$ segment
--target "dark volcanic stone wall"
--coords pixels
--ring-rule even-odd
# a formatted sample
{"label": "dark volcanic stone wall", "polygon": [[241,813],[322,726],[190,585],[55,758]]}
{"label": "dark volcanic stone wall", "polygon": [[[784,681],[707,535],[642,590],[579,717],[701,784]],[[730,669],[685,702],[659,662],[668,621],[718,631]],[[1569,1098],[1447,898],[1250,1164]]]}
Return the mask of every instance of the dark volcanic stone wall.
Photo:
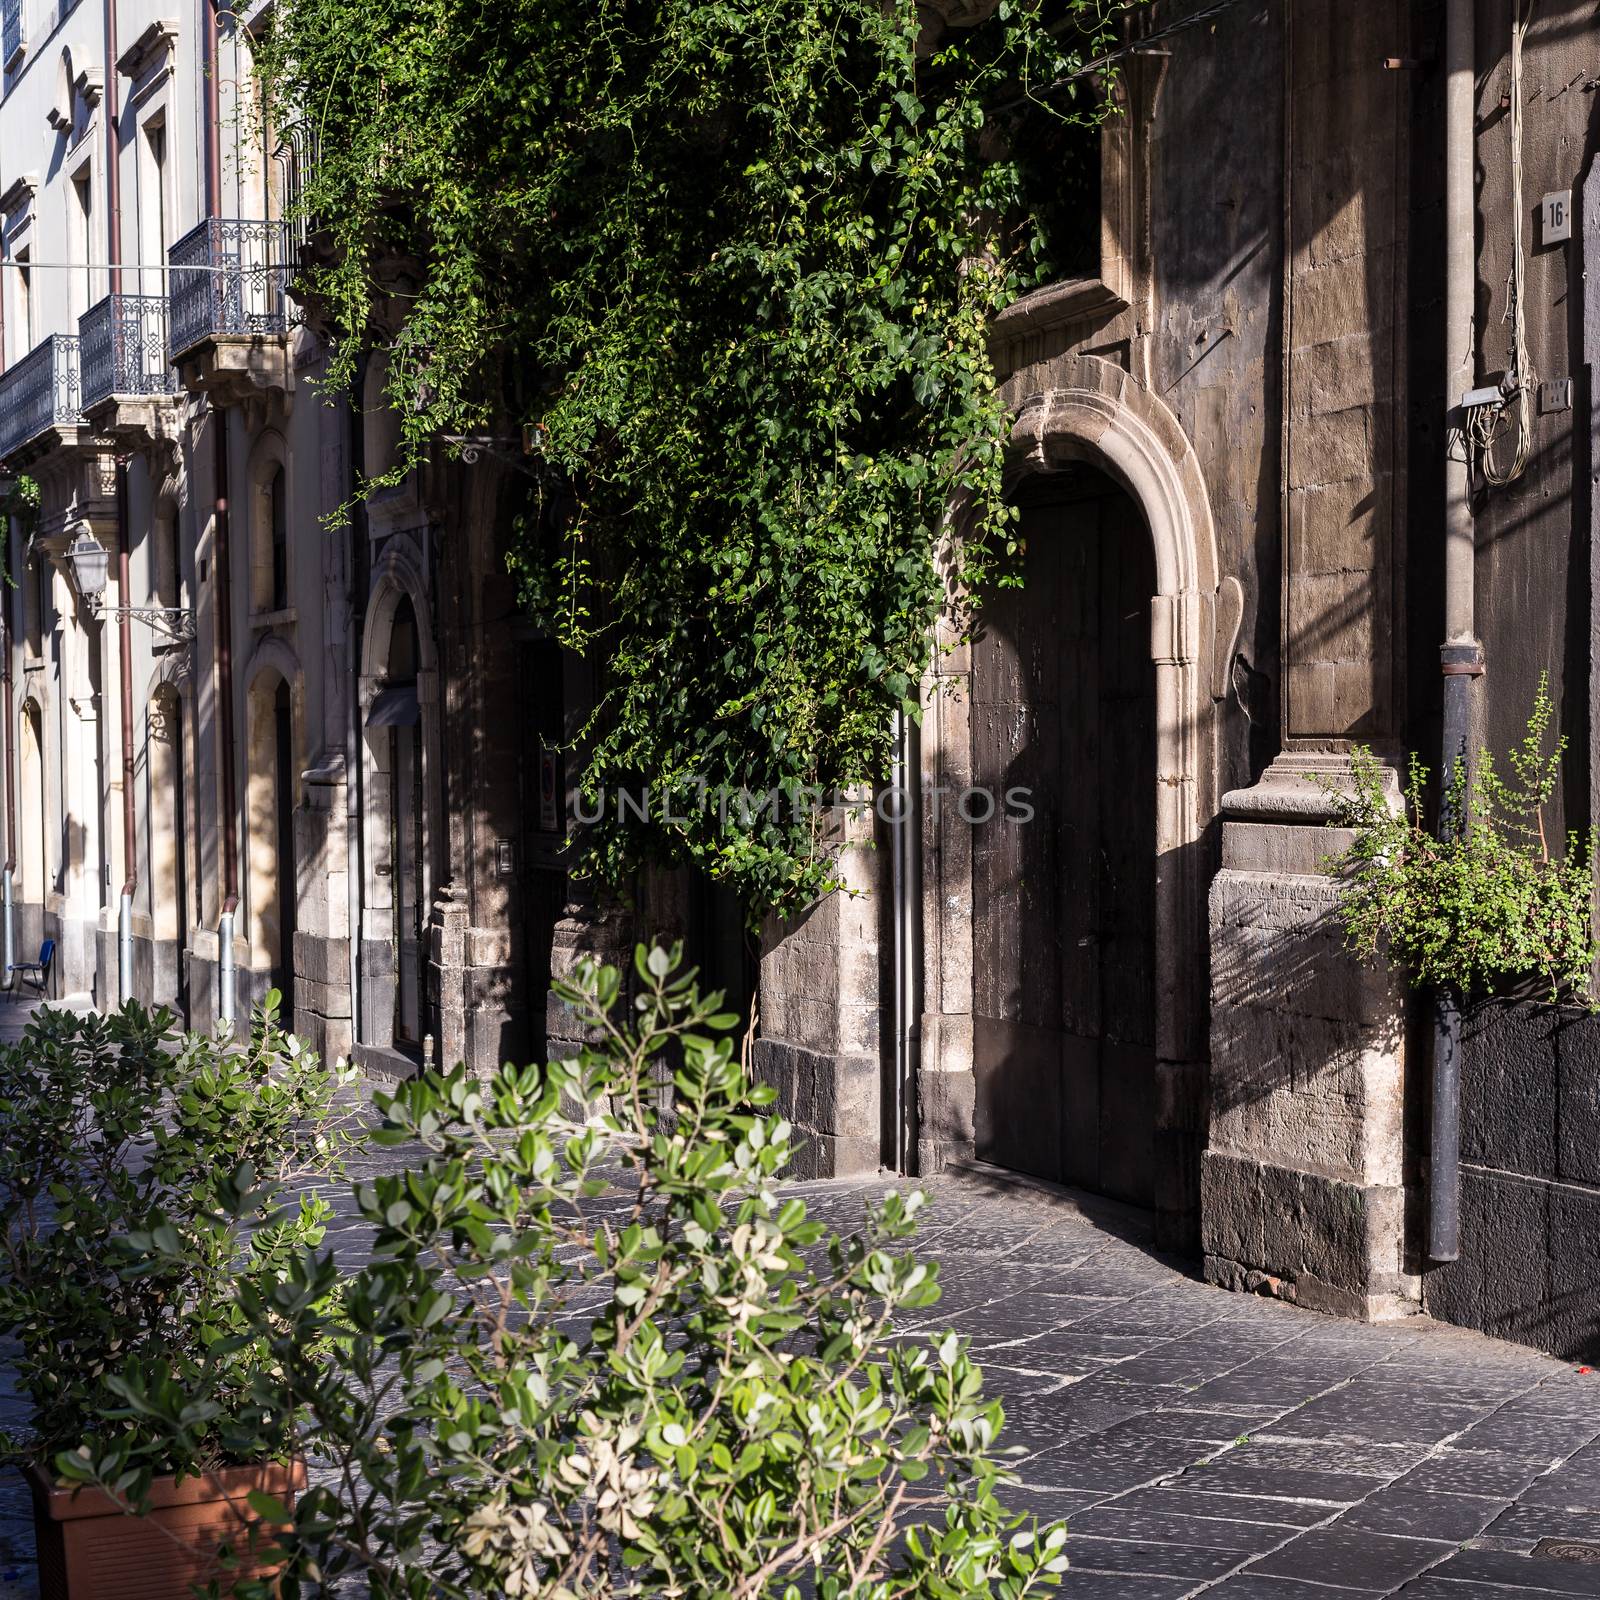
{"label": "dark volcanic stone wall", "polygon": [[1600,1361],[1600,1017],[1540,1005],[1497,1003],[1480,1007],[1469,1017],[1464,1040],[1461,1260],[1429,1271],[1425,1280],[1425,1306],[1435,1317],[1572,1358]]}

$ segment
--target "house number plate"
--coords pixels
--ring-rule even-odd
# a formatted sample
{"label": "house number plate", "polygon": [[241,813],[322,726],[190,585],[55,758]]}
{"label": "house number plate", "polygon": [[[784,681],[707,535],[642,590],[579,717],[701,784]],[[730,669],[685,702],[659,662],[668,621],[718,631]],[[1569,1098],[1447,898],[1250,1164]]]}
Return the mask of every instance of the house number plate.
{"label": "house number plate", "polygon": [[1571,189],[1544,194],[1541,206],[1542,228],[1542,242],[1547,245],[1570,240],[1572,227],[1572,202]]}

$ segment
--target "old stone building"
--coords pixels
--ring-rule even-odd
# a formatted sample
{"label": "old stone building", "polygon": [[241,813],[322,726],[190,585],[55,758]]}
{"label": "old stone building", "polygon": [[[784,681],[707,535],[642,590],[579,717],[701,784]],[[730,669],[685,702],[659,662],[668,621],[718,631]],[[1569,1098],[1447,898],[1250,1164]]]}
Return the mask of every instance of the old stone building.
{"label": "old stone building", "polygon": [[[1444,663],[1474,740],[1506,746],[1548,672],[1571,745],[1551,834],[1591,819],[1592,298],[1584,277],[1598,221],[1596,21],[1587,0],[1542,0],[1517,51],[1518,0],[1159,0],[1134,14],[1097,153],[1099,212],[1083,274],[1038,290],[997,319],[992,346],[1015,420],[1010,476],[1026,536],[1026,585],[989,597],[975,638],[947,627],[891,778],[905,802],[855,824],[840,894],[761,939],[756,1067],[778,1085],[816,1172],[927,1171],[975,1159],[1150,1209],[1162,1244],[1201,1255],[1213,1280],[1362,1318],[1420,1309],[1571,1352],[1600,1340],[1600,1034],[1591,1020],[1525,1004],[1480,1007],[1465,1025],[1459,1260],[1430,1256],[1432,1019],[1385,976],[1352,963],[1332,922],[1330,798],[1355,744],[1439,763]],[[568,1023],[546,1000],[551,970],[668,931],[736,991],[754,977],[737,906],[679,874],[655,873],[614,899],[569,881],[563,865],[571,739],[602,665],[567,658],[521,619],[502,544],[521,443],[495,434],[463,441],[373,494],[398,445],[377,352],[350,393],[326,389],[324,336],[291,291],[301,241],[284,219],[309,148],[294,128],[259,136],[248,98],[253,7],[167,17],[149,0],[86,7],[5,0],[0,119],[0,461],[12,488],[4,649],[8,963],[54,940],[53,994],[167,1002],[204,1028],[278,987],[300,1032],[382,1074],[411,1072],[425,1051],[481,1069],[560,1046]],[[1531,381],[1526,472],[1497,487],[1462,438],[1462,397],[1511,373]],[[986,8],[933,3],[928,40]]]}
{"label": "old stone building", "polygon": [[[1099,269],[1032,294],[998,319],[993,346],[1016,421],[1011,468],[1027,541],[1027,586],[994,598],[970,644],[952,634],[924,685],[921,811],[856,864],[880,911],[842,900],[771,936],[763,970],[764,1058],[829,1171],[915,1152],[920,1171],[975,1158],[1154,1208],[1161,1241],[1202,1255],[1212,1280],[1360,1318],[1432,1312],[1564,1352],[1600,1349],[1600,1062],[1593,1020],[1545,1007],[1483,1005],[1466,1019],[1460,1168],[1431,1143],[1432,1016],[1384,975],[1354,965],[1333,922],[1331,795],[1359,742],[1399,771],[1408,751],[1440,767],[1441,662],[1469,707],[1468,738],[1502,750],[1519,734],[1546,671],[1571,745],[1550,836],[1590,824],[1593,305],[1588,256],[1600,234],[1595,14],[1583,3],[1244,0],[1223,7],[1160,3],[1138,14],[1102,142]],[[1500,474],[1514,451],[1518,406],[1495,391],[1507,372],[1527,385],[1527,471],[1499,487],[1463,436],[1465,396],[1503,429],[1491,465]],[[1034,821],[970,820],[954,796],[1031,788]],[[1428,1242],[1454,1169],[1460,1188],[1459,1260]],[[930,28],[970,21],[970,8],[933,6]]]}

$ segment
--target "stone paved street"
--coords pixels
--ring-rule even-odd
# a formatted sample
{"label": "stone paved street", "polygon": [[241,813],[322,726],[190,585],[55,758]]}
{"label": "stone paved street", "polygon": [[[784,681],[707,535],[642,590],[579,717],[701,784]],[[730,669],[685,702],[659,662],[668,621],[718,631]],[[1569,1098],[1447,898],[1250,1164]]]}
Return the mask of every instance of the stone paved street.
{"label": "stone paved street", "polygon": [[[1184,1264],[1153,1254],[1137,1213],[973,1171],[933,1179],[920,1249],[940,1262],[945,1295],[926,1323],[970,1336],[1007,1411],[1006,1440],[1024,1449],[1014,1507],[1069,1519],[1071,1568],[1061,1593],[1107,1600],[1170,1600],[1202,1594],[1224,1600],[1479,1600],[1600,1594],[1600,1394],[1600,1378],[1526,1350],[1420,1319],[1384,1326],[1359,1326],[1204,1286]],[[32,1596],[32,1534],[25,1494],[16,1482],[0,1490],[0,1600]],[[796,1184],[815,1215],[848,1229],[879,1183]],[[0,1038],[14,1034],[26,1012],[0,1007]],[[19,1420],[0,1373],[0,1426]]]}

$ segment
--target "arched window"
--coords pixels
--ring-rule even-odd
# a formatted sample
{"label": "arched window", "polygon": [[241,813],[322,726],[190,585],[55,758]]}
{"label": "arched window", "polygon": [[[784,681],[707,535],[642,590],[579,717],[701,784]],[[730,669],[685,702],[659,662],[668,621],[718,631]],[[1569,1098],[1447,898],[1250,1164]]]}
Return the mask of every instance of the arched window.
{"label": "arched window", "polygon": [[258,616],[282,611],[290,605],[290,491],[284,443],[280,435],[268,432],[260,437],[249,470],[248,531],[249,587],[251,613]]}
{"label": "arched window", "polygon": [[154,521],[152,558],[153,604],[173,610],[181,605],[181,577],[178,541],[178,516],[175,506],[164,504],[158,507]]}
{"label": "arched window", "polygon": [[271,570],[271,610],[276,611],[286,608],[288,604],[288,550],[287,511],[284,467],[280,464],[273,469],[267,488]]}
{"label": "arched window", "polygon": [[37,703],[30,699],[22,707],[19,771],[20,805],[19,899],[42,905],[46,898],[46,878],[45,857],[48,831],[42,717]]}

